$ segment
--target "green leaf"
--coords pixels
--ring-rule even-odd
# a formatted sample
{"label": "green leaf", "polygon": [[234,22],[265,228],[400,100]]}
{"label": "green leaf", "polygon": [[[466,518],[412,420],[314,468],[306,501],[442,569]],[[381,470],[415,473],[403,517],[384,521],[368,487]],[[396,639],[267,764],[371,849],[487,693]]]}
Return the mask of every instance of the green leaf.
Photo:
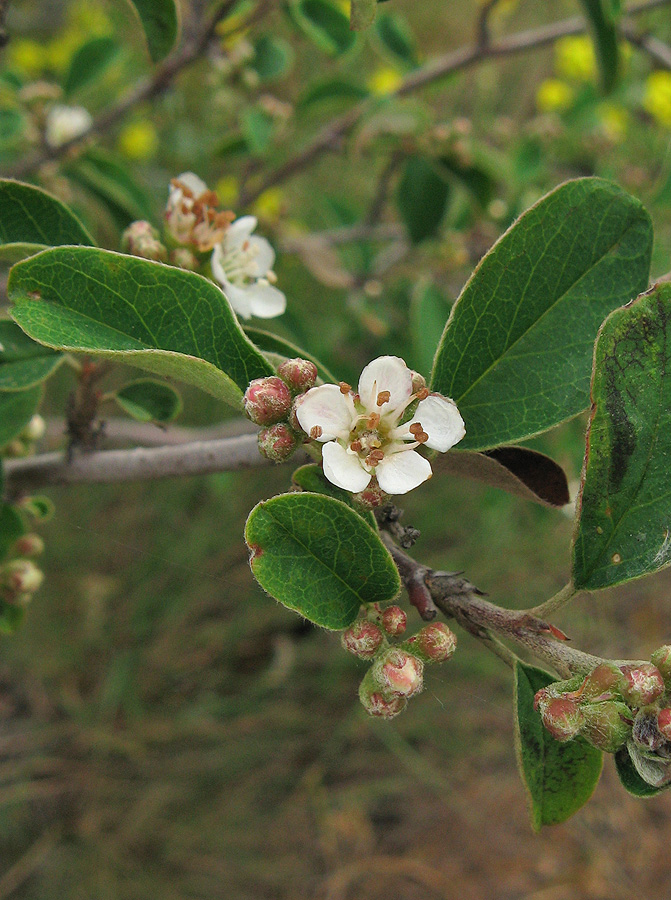
{"label": "green leaf", "polygon": [[460,449],[486,449],[536,435],[578,414],[588,406],[591,362],[596,333],[605,316],[647,287],[652,245],[652,225],[640,202],[609,182],[593,177],[565,183],[528,210],[499,240],[478,265],[453,308],[434,362],[431,388],[455,400],[466,423],[466,435],[460,444]]}
{"label": "green leaf", "polygon": [[63,85],[66,96],[70,95],[94,82],[102,76],[119,52],[119,45],[109,36],[99,36],[91,39],[80,46],[73,56]]}
{"label": "green leaf", "polygon": [[174,420],[182,410],[182,403],[180,395],[169,385],[163,382],[152,379],[140,379],[126,385],[115,393],[114,398],[117,404],[129,415],[139,421],[165,423]]}
{"label": "green leaf", "polygon": [[256,71],[261,81],[270,81],[281,77],[288,72],[292,65],[294,56],[292,47],[285,41],[268,33],[260,36],[254,44],[254,56],[249,64]]}
{"label": "green leaf", "polygon": [[15,323],[8,320],[0,320],[0,391],[11,391],[24,390],[35,386],[51,375],[64,359],[62,355],[31,340]]}
{"label": "green leaf", "polygon": [[40,386],[24,390],[0,393],[0,448],[5,446],[18,436],[35,413],[40,403],[42,394]]}
{"label": "green leaf", "polygon": [[333,383],[338,383],[338,379],[313,355],[287,340],[262,329],[251,326],[245,326],[244,331],[253,343],[266,355],[270,358],[271,363],[276,364],[285,360],[299,357],[311,361],[316,365],[319,376],[324,382]]}
{"label": "green leaf", "polygon": [[[653,796],[670,787],[671,783],[660,787],[650,784],[642,778],[633,762],[628,747],[624,746],[615,753],[615,763],[618,776],[624,788],[631,794],[639,798],[647,798]],[[633,752],[640,752],[632,740],[630,744]]]}
{"label": "green leaf", "polygon": [[153,62],[160,62],[170,51],[176,42],[179,30],[179,15],[175,0],[130,0],[140,19],[144,32],[150,56]]}
{"label": "green leaf", "polygon": [[341,55],[352,47],[356,39],[355,33],[350,30],[348,18],[339,7],[327,0],[298,0],[289,5],[289,10],[295,22],[318,47],[333,56]]}
{"label": "green leaf", "polygon": [[0,255],[13,261],[24,252],[35,253],[46,246],[75,245],[93,246],[93,240],[77,217],[58,199],[40,188],[12,180],[0,179]]}
{"label": "green leaf", "polygon": [[239,406],[242,394],[252,379],[274,373],[270,365],[244,335],[222,291],[211,282],[197,274],[145,260],[108,251],[84,248],[58,248],[42,252],[12,268],[7,292],[14,305],[11,316],[31,338],[56,349],[86,352],[112,358],[156,374],[169,376],[198,387],[234,406]]}
{"label": "green leaf", "polygon": [[431,371],[434,357],[450,311],[450,307],[442,293],[434,283],[426,279],[421,279],[413,292],[410,307],[410,333],[412,342],[414,366],[420,373],[427,375]]}
{"label": "green leaf", "polygon": [[26,123],[26,118],[21,110],[13,108],[4,108],[0,110],[0,145],[10,145],[22,135],[24,131]]}
{"label": "green leaf", "polygon": [[520,773],[528,793],[533,828],[537,831],[544,825],[558,824],[568,819],[589,800],[597,785],[602,767],[602,752],[593,747],[580,737],[565,743],[557,742],[544,727],[539,714],[533,707],[536,692],[556,680],[544,671],[518,662],[515,668],[514,702],[516,711],[515,720],[516,749]]}
{"label": "green leaf", "polygon": [[246,524],[245,537],[251,552],[250,563],[254,575],[264,589],[280,602],[316,624],[334,630],[346,628],[354,621],[362,603],[386,602],[394,598],[400,589],[399,575],[391,557],[378,536],[349,506],[331,497],[309,493],[292,493],[278,496],[258,504],[252,511]]}
{"label": "green leaf", "polygon": [[449,185],[430,161],[420,156],[412,156],[407,159],[397,192],[397,207],[413,243],[417,243],[436,234],[444,215],[449,195]]}
{"label": "green leaf", "polygon": [[11,505],[3,502],[0,506],[0,560],[3,560],[16,541],[25,534],[26,530],[23,519],[17,510]]}
{"label": "green leaf", "polygon": [[407,68],[415,68],[419,62],[415,38],[405,20],[399,15],[392,13],[385,13],[378,16],[375,25],[375,33],[384,54],[390,57],[392,62],[400,63]]}
{"label": "green leaf", "polygon": [[318,83],[307,89],[297,104],[297,109],[305,109],[329,100],[348,101],[354,101],[366,98],[369,92],[364,87],[339,79],[331,79]]}
{"label": "green leaf", "polygon": [[596,342],[592,388],[592,412],[588,435],[579,520],[574,546],[573,575],[575,586],[582,589],[604,588],[656,571],[671,564],[671,485],[669,481],[669,460],[671,456],[671,284],[660,285],[625,308],[613,312],[603,324]]}
{"label": "green leaf", "polygon": [[252,106],[244,109],[240,116],[240,126],[250,153],[256,156],[262,156],[270,147],[274,130],[274,119],[269,114],[259,107]]}
{"label": "green leaf", "polygon": [[580,0],[592,29],[604,90],[608,92],[614,88],[618,80],[619,66],[618,32],[616,26],[618,11],[617,3],[613,4],[613,0]]}
{"label": "green leaf", "polygon": [[13,635],[21,625],[25,616],[26,611],[24,607],[13,605],[0,600],[0,633],[9,636]]}
{"label": "green leaf", "polygon": [[496,193],[496,180],[492,171],[494,167],[491,160],[485,160],[483,153],[474,151],[476,158],[468,163],[456,154],[441,157],[440,164],[450,175],[463,185],[473,196],[482,208],[486,209]]}
{"label": "green leaf", "polygon": [[135,220],[152,218],[149,198],[132,176],[126,164],[114,155],[98,147],[92,147],[63,169],[69,177],[83,187],[106,205],[120,230]]}
{"label": "green leaf", "polygon": [[375,22],[377,0],[351,0],[350,23],[351,30],[356,31],[362,31],[368,29]]}
{"label": "green leaf", "polygon": [[312,462],[300,467],[293,473],[292,481],[304,491],[330,496],[345,503],[357,512],[373,530],[377,532],[377,526],[373,511],[365,509],[354,502],[353,495],[349,492],[339,488],[330,482],[326,477],[321,466]]}
{"label": "green leaf", "polygon": [[52,500],[45,496],[37,495],[21,499],[21,510],[26,514],[41,522],[46,522],[53,518],[55,511],[55,506]]}

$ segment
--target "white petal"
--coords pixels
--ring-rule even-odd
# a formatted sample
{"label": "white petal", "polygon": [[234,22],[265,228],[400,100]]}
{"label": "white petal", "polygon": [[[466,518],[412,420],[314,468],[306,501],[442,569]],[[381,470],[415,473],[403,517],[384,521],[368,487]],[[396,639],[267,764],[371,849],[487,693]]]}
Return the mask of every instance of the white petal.
{"label": "white petal", "polygon": [[254,270],[249,273],[256,277],[265,277],[268,271],[272,269],[275,259],[275,254],[274,250],[268,241],[264,238],[253,235],[249,239],[252,261],[250,268]]}
{"label": "white petal", "polygon": [[358,456],[353,453],[349,453],[337,441],[332,441],[325,444],[322,451],[324,474],[330,482],[347,491],[358,492],[364,489],[370,482],[371,476],[364,468]]}
{"label": "white petal", "polygon": [[211,259],[211,267],[214,278],[223,286],[228,283],[222,261],[224,254],[221,244],[218,244],[214,247]]}
{"label": "white petal", "polygon": [[272,318],[283,314],[286,308],[286,297],[280,290],[267,283],[256,283],[245,289],[249,297],[249,301],[252,315],[261,318]]}
{"label": "white petal", "polygon": [[465,435],[464,423],[456,405],[451,399],[435,394],[433,394],[418,404],[414,418],[404,427],[419,422],[430,439],[425,443],[429,448],[444,452],[460,441]]}
{"label": "white petal", "polygon": [[225,280],[222,286],[222,290],[235,312],[244,318],[249,319],[252,315],[252,311],[249,293],[247,289],[237,287]]}
{"label": "white petal", "polygon": [[258,223],[256,217],[252,216],[243,216],[234,221],[227,230],[225,238],[226,242],[236,246],[244,242],[255,229]]}
{"label": "white petal", "polygon": [[376,468],[375,471],[380,488],[388,494],[403,494],[413,489],[431,477],[432,472],[430,462],[413,450],[407,450],[386,455]]}
{"label": "white petal", "polygon": [[[364,407],[369,411],[377,411],[383,415],[391,413],[398,408],[404,405],[412,394],[412,374],[402,359],[392,356],[385,356],[377,358],[367,365],[362,372],[359,381],[358,390]],[[377,407],[377,396],[382,391],[390,391],[390,401],[381,407]]]}
{"label": "white petal", "polygon": [[177,180],[187,187],[193,194],[196,199],[208,190],[206,183],[192,172],[185,172],[178,176]]}
{"label": "white petal", "polygon": [[322,442],[332,441],[337,437],[347,441],[356,414],[350,397],[342,394],[338,385],[327,384],[310,389],[297,406],[296,413],[299,422],[304,431],[309,434],[313,427],[318,426],[322,428],[322,435],[317,439]]}

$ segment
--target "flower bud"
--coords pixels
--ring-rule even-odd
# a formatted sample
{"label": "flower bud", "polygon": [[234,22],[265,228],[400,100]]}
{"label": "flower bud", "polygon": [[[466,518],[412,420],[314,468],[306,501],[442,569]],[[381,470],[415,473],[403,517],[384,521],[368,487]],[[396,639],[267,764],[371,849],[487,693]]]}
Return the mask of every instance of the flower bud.
{"label": "flower bud", "polygon": [[665,682],[671,682],[671,645],[666,645],[661,647],[652,654],[651,660],[652,664],[656,666],[660,672]]}
{"label": "flower bud", "polygon": [[399,607],[394,605],[387,608],[383,611],[381,617],[382,625],[387,634],[394,636],[402,635],[405,632],[407,624],[407,614]]}
{"label": "flower bud", "polygon": [[584,722],[583,714],[577,702],[563,697],[551,698],[547,703],[540,703],[541,716],[544,726],[557,741],[565,742],[575,737],[579,732]]}
{"label": "flower bud", "polygon": [[246,390],[243,400],[245,414],[257,425],[270,425],[280,422],[288,416],[292,403],[292,398],[288,386],[277,375],[253,380]]}
{"label": "flower bud", "polygon": [[342,645],[345,650],[363,659],[373,658],[384,639],[381,629],[375,623],[360,619],[342,633],[341,640]]}
{"label": "flower bud", "polygon": [[423,375],[418,372],[414,370],[411,370],[412,378],[412,393],[415,394],[420,390],[427,387],[426,380]]}
{"label": "flower bud", "polygon": [[278,367],[277,372],[278,376],[283,380],[294,393],[301,393],[305,392],[315,385],[318,373],[316,365],[308,360],[300,358],[295,358],[286,360]]}
{"label": "flower bud", "polygon": [[28,533],[17,539],[11,549],[12,555],[23,557],[33,557],[41,555],[44,551],[44,542],[40,535],[33,533]]}
{"label": "flower bud", "polygon": [[182,247],[171,250],[169,260],[172,265],[188,271],[197,271],[200,267],[200,263],[196,255],[190,249]]}
{"label": "flower bud", "polygon": [[20,438],[26,441],[35,442],[41,440],[44,436],[46,432],[46,424],[42,416],[38,414],[34,414],[31,418],[20,434]]}
{"label": "flower bud", "polygon": [[660,709],[657,716],[657,728],[664,737],[667,740],[671,741],[671,707],[665,707]]}
{"label": "flower bud", "polygon": [[151,260],[165,262],[167,258],[167,248],[160,242],[158,233],[148,221],[139,220],[131,223],[124,231],[121,236],[121,250],[134,256]]}
{"label": "flower bud", "polygon": [[382,490],[373,476],[368,486],[361,491],[353,494],[353,500],[362,506],[367,509],[374,509],[386,503],[389,499],[389,495]]}
{"label": "flower bud", "polygon": [[605,700],[619,698],[624,682],[622,671],[614,664],[604,663],[595,668],[585,680],[581,698],[586,701],[596,701],[600,699]]}
{"label": "flower bud", "polygon": [[9,458],[22,458],[31,454],[32,450],[30,444],[18,438],[5,445],[2,449],[2,456]]}
{"label": "flower bud", "polygon": [[629,707],[636,708],[648,705],[664,693],[665,687],[661,673],[653,663],[642,663],[638,664],[628,664],[621,667],[624,676],[624,680],[621,690],[622,696]]}
{"label": "flower bud", "polygon": [[616,752],[627,740],[631,733],[631,714],[628,708],[624,703],[617,701],[606,701],[598,703],[583,705],[582,710],[584,718],[584,724],[581,730],[581,735],[591,744],[597,748],[610,753]]}
{"label": "flower bud", "polygon": [[39,589],[44,578],[43,574],[30,560],[18,559],[3,565],[0,569],[0,593],[7,602],[16,602],[19,596],[26,593],[32,594]]}
{"label": "flower bud", "polygon": [[666,741],[665,737],[658,728],[658,708],[654,706],[649,706],[639,709],[634,720],[632,732],[632,738],[638,745],[649,751],[655,751],[661,747]]}
{"label": "flower bud", "polygon": [[291,456],[297,448],[298,442],[296,435],[290,427],[283,422],[261,430],[258,435],[258,442],[259,450],[263,456],[277,463],[283,462]]}
{"label": "flower bud", "polygon": [[435,622],[424,627],[410,641],[414,653],[425,662],[444,662],[451,658],[456,649],[457,641],[456,636],[447,625],[441,622]]}
{"label": "flower bud", "polygon": [[420,692],[423,687],[423,664],[421,660],[400,648],[393,648],[376,661],[372,669],[372,675],[384,691],[406,697],[410,697]]}
{"label": "flower bud", "polygon": [[373,675],[370,669],[360,684],[359,691],[360,701],[368,714],[377,717],[389,719],[393,718],[403,711],[407,705],[407,699],[404,695],[394,694],[382,690]]}

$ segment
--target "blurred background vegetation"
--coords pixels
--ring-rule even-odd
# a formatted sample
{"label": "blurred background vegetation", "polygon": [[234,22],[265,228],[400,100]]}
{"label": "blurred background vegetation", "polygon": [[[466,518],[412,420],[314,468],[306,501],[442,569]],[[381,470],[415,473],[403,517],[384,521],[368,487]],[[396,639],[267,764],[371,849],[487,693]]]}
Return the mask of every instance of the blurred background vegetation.
{"label": "blurred background vegetation", "polygon": [[[0,643],[0,900],[230,898],[234,900],[492,898],[621,900],[656,895],[671,872],[668,793],[644,804],[623,793],[608,759],[595,799],[566,824],[533,837],[514,763],[510,673],[460,631],[460,650],[448,666],[430,670],[425,694],[391,724],[367,719],[355,693],[365,665],[342,653],[337,636],[312,628],[261,593],[250,577],[242,534],[245,518],[256,501],[289,488],[290,467],[124,487],[77,487],[50,491],[57,513],[44,527],[46,580],[19,634]],[[369,358],[391,352],[426,372],[450,306],[476,262],[516,215],[564,179],[594,174],[615,180],[645,203],[656,225],[653,276],[671,271],[671,75],[633,45],[623,46],[624,73],[614,93],[603,96],[590,39],[578,35],[520,56],[484,62],[403,98],[393,96],[403,77],[434,56],[471,42],[479,9],[476,0],[390,0],[371,33],[330,45],[278,2],[254,22],[255,5],[242,2],[220,25],[208,53],[164,91],[75,152],[45,163],[31,176],[75,207],[103,246],[118,249],[120,229],[140,216],[159,224],[170,178],[192,169],[216,189],[224,206],[259,216],[259,230],[278,248],[278,283],[288,296],[288,311],[271,329],[317,354],[340,377],[353,382]],[[118,2],[14,2],[10,5],[0,85],[0,157],[8,172],[39,144],[48,104],[67,102],[97,114],[151,70],[130,10]],[[433,567],[462,571],[498,602],[529,607],[553,594],[568,580],[571,516],[524,503],[492,490],[442,477],[407,496],[405,519],[422,530],[415,554]],[[664,574],[578,601],[557,620],[580,647],[612,657],[643,657],[670,636],[669,577]],[[358,126],[335,148],[255,198],[265,174],[305,145],[319,129],[365,96],[373,98]],[[495,36],[578,14],[573,0],[501,0],[491,20]],[[408,160],[428,162],[444,200],[424,229],[403,191]],[[560,461],[575,483],[583,460],[584,418],[530,443]],[[181,425],[211,425],[228,415],[214,401],[187,390]],[[671,42],[671,16],[665,8],[636,20],[636,30]],[[108,38],[97,77],[80,80],[82,45]],[[49,388],[45,411],[60,416],[72,377],[62,370]]]}

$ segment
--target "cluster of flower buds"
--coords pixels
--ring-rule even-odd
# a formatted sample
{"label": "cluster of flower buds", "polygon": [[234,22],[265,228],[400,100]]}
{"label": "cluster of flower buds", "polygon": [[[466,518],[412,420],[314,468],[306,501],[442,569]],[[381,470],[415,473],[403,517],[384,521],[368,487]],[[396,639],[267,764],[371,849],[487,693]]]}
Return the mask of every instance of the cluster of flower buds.
{"label": "cluster of flower buds", "polygon": [[42,572],[35,564],[30,557],[40,556],[44,549],[44,543],[40,535],[29,533],[17,539],[10,551],[10,555],[14,557],[0,566],[0,599],[8,604],[16,606],[26,606],[41,585],[44,577]]}
{"label": "cluster of flower buds", "polygon": [[139,220],[131,223],[122,233],[120,245],[122,252],[150,260],[166,262],[168,257],[168,250],[160,240],[158,232],[148,221]]}
{"label": "cluster of flower buds", "polygon": [[275,462],[282,462],[290,456],[306,438],[296,419],[295,408],[298,398],[315,385],[317,377],[317,368],[311,361],[299,358],[285,360],[277,369],[277,375],[255,379],[249,385],[243,399],[244,411],[248,418],[256,424],[262,426],[258,436],[259,449],[262,455]]}
{"label": "cluster of flower buds", "polygon": [[16,437],[8,444],[3,448],[2,455],[7,457],[18,458],[29,456],[34,452],[35,445],[44,435],[46,431],[46,425],[43,418],[39,414],[35,414]]}
{"label": "cluster of flower buds", "polygon": [[408,700],[423,690],[423,672],[425,663],[443,662],[452,656],[456,647],[456,637],[444,623],[432,623],[410,638],[403,641],[397,640],[404,635],[407,625],[406,613],[399,607],[394,605],[382,609],[377,603],[365,608],[364,617],[359,619],[343,632],[341,640],[344,649],[360,658],[373,663],[360,684],[359,695],[362,704],[370,715],[385,718],[393,718],[405,709]]}
{"label": "cluster of flower buds", "polygon": [[535,708],[539,710],[544,725],[558,741],[568,741],[580,734],[595,747],[611,753],[632,742],[647,751],[668,753],[671,759],[671,646],[661,648],[653,654],[651,662],[628,663],[624,664],[602,663],[587,676],[577,676],[567,681],[554,683],[538,691],[535,698]]}

